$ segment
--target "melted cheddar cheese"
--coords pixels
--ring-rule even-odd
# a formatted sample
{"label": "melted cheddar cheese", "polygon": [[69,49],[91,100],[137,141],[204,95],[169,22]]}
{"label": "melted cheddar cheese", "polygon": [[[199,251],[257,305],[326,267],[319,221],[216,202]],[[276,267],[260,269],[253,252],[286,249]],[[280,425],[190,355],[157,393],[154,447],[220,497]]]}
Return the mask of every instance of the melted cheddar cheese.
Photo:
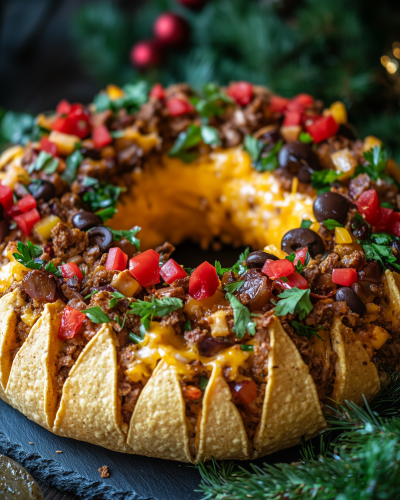
{"label": "melted cheddar cheese", "polygon": [[314,220],[312,207],[314,196],[297,192],[295,181],[292,192],[284,192],[276,178],[270,172],[260,173],[252,168],[250,156],[240,148],[216,150],[208,155],[204,155],[188,165],[180,160],[158,155],[150,155],[143,169],[137,169],[132,174],[133,185],[121,200],[118,212],[110,223],[111,227],[118,229],[129,229],[138,224],[142,229],[140,235],[143,249],[157,246],[167,240],[175,244],[189,238],[198,242],[204,249],[217,237],[224,243],[262,248],[271,243],[280,248],[282,237],[288,230],[299,227],[303,218]]}

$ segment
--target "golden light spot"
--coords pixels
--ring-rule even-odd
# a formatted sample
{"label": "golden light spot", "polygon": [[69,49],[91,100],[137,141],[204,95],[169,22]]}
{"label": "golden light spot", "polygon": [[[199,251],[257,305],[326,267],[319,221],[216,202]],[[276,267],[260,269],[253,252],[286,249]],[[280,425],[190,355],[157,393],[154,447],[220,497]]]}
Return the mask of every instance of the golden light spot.
{"label": "golden light spot", "polygon": [[390,58],[386,55],[382,56],[381,56],[380,60],[382,65],[383,65],[385,68],[390,61]]}
{"label": "golden light spot", "polygon": [[398,66],[397,62],[393,61],[390,61],[386,66],[386,71],[387,69],[388,73],[393,74],[397,71],[398,67]]}
{"label": "golden light spot", "polygon": [[393,49],[393,52],[394,56],[398,59],[400,59],[400,48],[397,48],[397,47]]}

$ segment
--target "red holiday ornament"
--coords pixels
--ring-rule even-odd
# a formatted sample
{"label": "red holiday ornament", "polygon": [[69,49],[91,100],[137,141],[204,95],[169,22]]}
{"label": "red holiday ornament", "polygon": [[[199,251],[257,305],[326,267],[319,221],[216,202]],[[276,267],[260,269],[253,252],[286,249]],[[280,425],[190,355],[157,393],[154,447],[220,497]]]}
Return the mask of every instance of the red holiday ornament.
{"label": "red holiday ornament", "polygon": [[136,43],[132,48],[130,54],[131,63],[136,67],[143,70],[151,68],[159,65],[162,61],[162,53],[161,49],[159,45],[156,41],[150,40],[147,40]]}
{"label": "red holiday ornament", "polygon": [[189,26],[186,20],[182,17],[175,13],[167,12],[158,17],[155,22],[153,28],[156,39],[164,45],[180,45],[187,40],[189,33]]}
{"label": "red holiday ornament", "polygon": [[206,1],[207,0],[178,0],[179,3],[185,7],[191,10],[199,10],[205,5]]}

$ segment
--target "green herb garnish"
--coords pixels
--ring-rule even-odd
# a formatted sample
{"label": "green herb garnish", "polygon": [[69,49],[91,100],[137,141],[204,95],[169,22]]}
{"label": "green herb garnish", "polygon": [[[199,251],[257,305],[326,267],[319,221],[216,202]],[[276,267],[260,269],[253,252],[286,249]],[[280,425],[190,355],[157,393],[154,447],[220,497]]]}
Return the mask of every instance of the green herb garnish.
{"label": "green herb garnish", "polygon": [[80,311],[84,314],[94,323],[107,323],[111,321],[112,321],[107,314],[104,313],[102,309],[98,306],[97,306],[90,308]]}
{"label": "green herb garnish", "polygon": [[265,142],[260,139],[256,139],[253,135],[248,135],[245,137],[243,149],[249,153],[251,157],[252,161],[252,165],[254,169],[260,172],[272,171],[276,169],[279,165],[277,156],[283,144],[283,141],[278,141],[266,155],[262,157],[262,152],[266,145]]}
{"label": "green herb garnish", "polygon": [[26,245],[21,242],[17,242],[17,249],[19,253],[13,253],[14,258],[20,263],[27,268],[41,270],[45,262],[38,258],[44,253],[41,247],[33,244],[28,240]]}
{"label": "green herb garnish", "polygon": [[308,326],[302,324],[297,321],[293,321],[292,320],[291,325],[294,329],[298,335],[303,336],[309,339],[310,339],[312,335],[316,335],[319,339],[324,340],[318,335],[318,331],[326,328],[319,326],[316,328]]}
{"label": "green herb garnish", "polygon": [[255,324],[251,318],[249,309],[245,306],[231,293],[227,293],[226,297],[230,302],[234,315],[234,326],[232,330],[236,335],[237,338],[243,338],[246,332],[250,335],[255,335]]}
{"label": "green herb garnish", "polygon": [[364,173],[368,174],[371,180],[376,181],[380,178],[390,183],[394,182],[392,178],[385,173],[387,162],[387,155],[383,145],[382,147],[376,146],[372,149],[363,153],[363,155],[366,161],[366,165],[357,165],[355,172],[355,176]]}
{"label": "green herb garnish", "polygon": [[53,262],[49,262],[45,265],[44,270],[46,271],[53,274],[58,277],[62,277],[62,273],[58,267],[57,269]]}
{"label": "green herb garnish", "polygon": [[248,345],[244,344],[246,345],[240,345],[241,350],[249,352],[253,352],[254,350],[254,346],[252,345]]}
{"label": "green herb garnish", "polygon": [[113,111],[117,111],[123,108],[127,109],[129,114],[136,112],[140,107],[143,104],[147,102],[148,98],[149,87],[147,81],[140,81],[134,84],[127,84],[122,87],[125,95],[117,99],[111,100],[107,92],[102,92],[96,95],[92,103],[96,106],[96,111],[99,112],[104,111],[111,108]]}
{"label": "green herb garnish", "polygon": [[113,297],[110,301],[110,308],[113,308],[117,303],[119,299],[122,299],[126,298],[125,295],[122,294],[118,292],[111,292],[112,297]]}
{"label": "green herb garnish", "polygon": [[313,142],[313,138],[312,137],[309,133],[305,132],[301,132],[299,136],[299,140],[304,143],[309,143]]}
{"label": "green herb garnish", "polygon": [[311,220],[303,219],[301,223],[301,228],[305,228],[309,229],[313,223]]}
{"label": "green herb garnish", "polygon": [[333,219],[328,219],[324,221],[323,224],[328,230],[332,230],[337,227],[343,228],[344,226]]}
{"label": "green herb garnish", "polygon": [[75,180],[77,175],[78,169],[84,158],[80,151],[76,149],[66,160],[66,170],[62,173],[61,178],[70,184]]}
{"label": "green herb garnish", "polygon": [[200,377],[199,378],[199,388],[204,392],[208,384],[209,380],[207,377],[202,376]]}
{"label": "green herb garnish", "polygon": [[44,151],[41,151],[35,161],[35,162],[30,165],[28,169],[28,173],[31,174],[35,171],[43,170],[45,173],[49,174],[53,173],[57,170],[59,163],[59,158],[54,158],[51,154]]}
{"label": "green herb garnish", "polygon": [[123,237],[124,238],[131,242],[136,248],[137,252],[139,250],[140,246],[140,241],[136,236],[136,234],[142,229],[138,226],[136,226],[130,230],[115,230],[108,227],[108,228],[112,233],[114,237],[114,240],[119,241],[121,241]]}
{"label": "green herb garnish", "polygon": [[207,120],[211,117],[219,116],[223,114],[225,110],[222,104],[231,104],[232,100],[224,93],[221,91],[217,85],[212,83],[210,84],[205,84],[203,88],[203,94],[204,94],[202,98],[195,97],[191,99],[192,104],[194,105],[196,110],[202,118]]}
{"label": "green herb garnish", "polygon": [[95,294],[96,294],[100,291],[97,290],[94,290],[94,291],[90,293],[86,296],[84,298],[85,300],[89,298]]}
{"label": "green herb garnish", "polygon": [[391,246],[393,240],[397,240],[397,237],[386,233],[372,233],[368,239],[363,241],[359,241],[362,245],[365,255],[366,260],[371,259],[377,260],[386,270],[389,264],[400,270],[400,265],[396,263],[397,258],[393,253]]}
{"label": "green herb garnish", "polygon": [[96,179],[95,179],[86,176],[84,184],[85,186],[90,188],[83,196],[83,201],[91,206],[92,210],[97,210],[110,207],[115,207],[117,203],[119,195],[125,189],[118,186],[115,186],[105,182],[100,182]]}
{"label": "green herb garnish", "polygon": [[187,320],[184,325],[184,331],[191,331],[192,329],[191,325],[191,321],[189,320]]}
{"label": "green herb garnish", "polygon": [[318,194],[325,192],[330,191],[331,187],[331,184],[335,182],[339,179],[342,174],[341,172],[337,172],[333,170],[322,170],[318,171],[314,171],[311,176],[312,187],[317,190]]}
{"label": "green herb garnish", "polygon": [[230,293],[234,293],[234,292],[239,290],[244,283],[244,281],[236,281],[238,282],[228,284],[223,286],[223,289],[228,292]]}
{"label": "green herb garnish", "polygon": [[129,314],[134,314],[140,316],[143,324],[148,331],[149,327],[149,321],[152,321],[154,317],[163,317],[170,313],[183,307],[183,304],[181,299],[171,297],[167,297],[163,299],[156,299],[153,295],[150,302],[139,300],[131,304],[130,307]]}
{"label": "green herb garnish", "polygon": [[[295,265],[295,272],[297,272],[301,274],[304,270],[304,269],[308,264],[310,260],[310,255],[307,249],[304,266],[302,263],[300,259],[298,259]],[[284,258],[288,260],[294,264],[294,262],[297,256],[296,253],[292,252],[292,253]],[[288,282],[288,279],[284,277],[282,277],[279,279],[285,282]]]}
{"label": "green herb garnish", "polygon": [[179,158],[186,163],[189,163],[193,161],[197,158],[197,154],[190,151],[193,148],[199,144],[202,139],[205,144],[214,145],[220,145],[219,133],[218,130],[213,127],[206,125],[201,126],[190,124],[187,129],[179,134],[173,146],[169,151],[168,155],[171,157],[175,157]]}
{"label": "green herb garnish", "polygon": [[291,314],[297,313],[300,320],[304,319],[308,313],[312,310],[313,306],[310,300],[310,289],[301,290],[296,287],[283,291],[278,297],[281,299],[277,304],[275,308],[275,316],[284,316],[290,313]]}

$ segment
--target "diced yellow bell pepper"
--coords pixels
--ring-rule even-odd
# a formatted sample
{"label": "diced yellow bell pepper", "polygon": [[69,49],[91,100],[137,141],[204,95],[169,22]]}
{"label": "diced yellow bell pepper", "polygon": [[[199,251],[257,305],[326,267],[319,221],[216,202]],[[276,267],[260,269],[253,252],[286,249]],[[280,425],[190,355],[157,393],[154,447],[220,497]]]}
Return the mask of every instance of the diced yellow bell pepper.
{"label": "diced yellow bell pepper", "polygon": [[381,147],[382,143],[382,141],[378,138],[374,136],[366,136],[363,143],[363,150],[364,152],[369,151],[375,147],[375,146],[380,147]]}
{"label": "diced yellow bell pepper", "polygon": [[39,114],[37,118],[37,122],[40,127],[45,129],[47,130],[51,130],[51,127],[53,122],[56,117],[55,115],[48,117],[43,114]]}
{"label": "diced yellow bell pepper", "polygon": [[121,149],[120,146],[125,144],[126,140],[130,140],[141,148],[145,154],[149,153],[159,142],[159,136],[154,133],[143,135],[134,127],[127,127],[124,131],[123,137],[116,139],[115,144],[117,149]]}
{"label": "diced yellow bell pepper", "polygon": [[398,182],[400,183],[400,168],[399,166],[393,159],[389,158],[386,167],[385,172],[392,177]]}
{"label": "diced yellow bell pepper", "polygon": [[298,140],[298,138],[302,130],[302,126],[282,126],[280,130],[280,132],[282,136],[285,140],[286,142],[290,142]]}
{"label": "diced yellow bell pepper", "polygon": [[277,248],[275,245],[269,245],[264,248],[264,251],[273,255],[274,255],[280,259],[281,259],[285,258],[288,254],[282,250]]}
{"label": "diced yellow bell pepper", "polygon": [[352,176],[358,163],[348,148],[344,148],[332,154],[331,153],[331,158],[337,172],[342,172],[341,180],[342,179]]}
{"label": "diced yellow bell pepper", "polygon": [[78,142],[79,144],[81,140],[78,136],[66,134],[61,132],[56,131],[52,131],[49,136],[49,140],[53,142],[57,145],[57,150],[60,155],[67,156],[73,153]]}
{"label": "diced yellow bell pepper", "polygon": [[372,338],[371,342],[371,346],[376,350],[380,349],[383,345],[391,336],[387,331],[387,330],[383,328],[376,325],[374,325],[372,329],[373,338]]}
{"label": "diced yellow bell pepper", "polygon": [[4,176],[1,180],[2,184],[6,185],[12,189],[14,189],[16,183],[18,182],[24,184],[29,184],[30,180],[29,176],[24,168],[16,163],[17,160],[14,159],[13,162],[14,162],[8,169]]}
{"label": "diced yellow bell pepper", "polygon": [[340,124],[346,124],[348,120],[347,117],[347,111],[345,106],[343,102],[339,101],[335,101],[337,102],[332,103],[330,107],[330,108],[324,110],[323,113],[324,116],[332,116],[337,123]]}
{"label": "diced yellow bell pepper", "polygon": [[119,87],[113,84],[109,84],[108,86],[107,84],[106,90],[108,95],[111,100],[115,100],[121,98],[125,95],[124,91]]}
{"label": "diced yellow bell pepper", "polygon": [[115,288],[121,293],[127,297],[131,297],[135,295],[140,292],[142,288],[136,279],[134,279],[129,270],[126,270],[114,276],[112,280],[111,285]]}
{"label": "diced yellow bell pepper", "polygon": [[335,227],[335,236],[336,244],[349,244],[353,241],[351,236],[347,229],[338,227]]}
{"label": "diced yellow bell pepper", "polygon": [[320,228],[320,224],[317,222],[313,222],[313,223],[310,227],[310,229],[317,233],[318,233]]}
{"label": "diced yellow bell pepper", "polygon": [[16,157],[18,156],[22,156],[23,154],[23,149],[21,146],[17,145],[6,149],[1,155],[0,158],[0,169],[4,168],[8,163]]}
{"label": "diced yellow bell pepper", "polygon": [[34,230],[42,237],[43,241],[47,241],[51,236],[51,230],[62,220],[57,216],[52,214],[48,216],[44,217],[40,220],[34,225]]}

